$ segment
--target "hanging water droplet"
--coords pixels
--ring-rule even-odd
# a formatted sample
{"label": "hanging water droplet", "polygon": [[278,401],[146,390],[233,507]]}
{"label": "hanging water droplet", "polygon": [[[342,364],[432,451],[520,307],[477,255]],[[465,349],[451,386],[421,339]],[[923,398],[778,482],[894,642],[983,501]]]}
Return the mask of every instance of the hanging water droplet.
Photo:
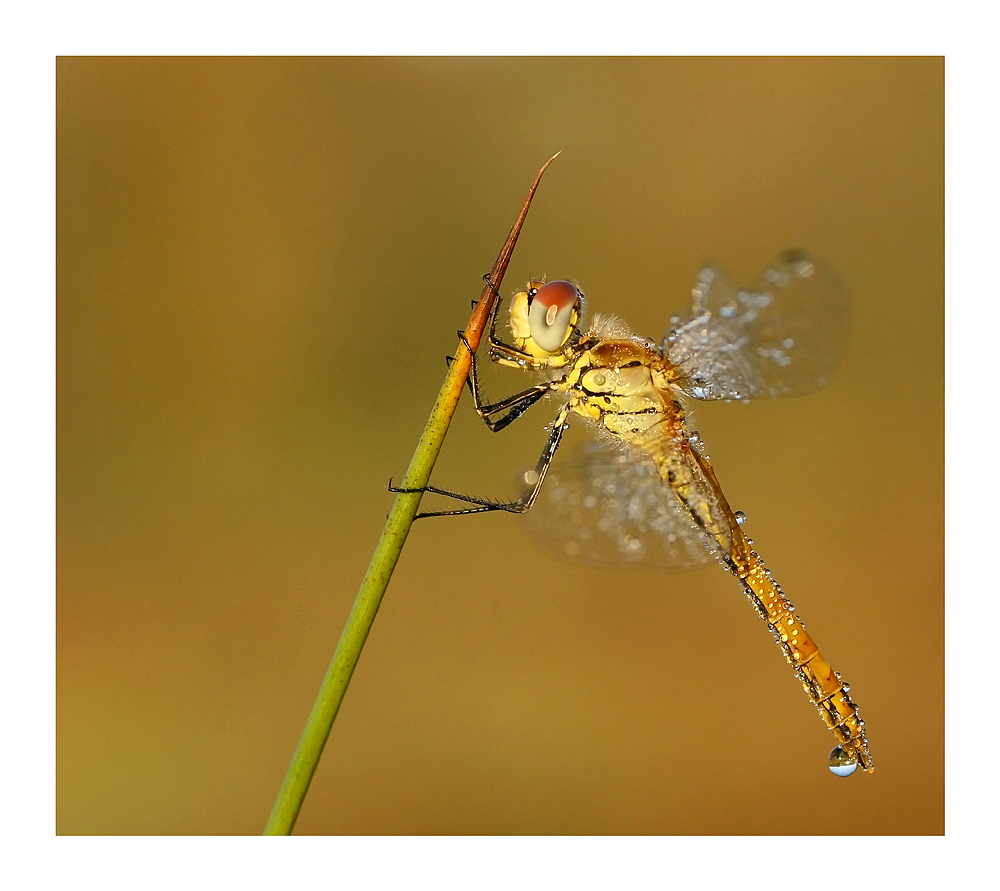
{"label": "hanging water droplet", "polygon": [[742,526],[746,521],[747,517],[746,513],[741,510],[735,511],[734,516],[738,524]]}
{"label": "hanging water droplet", "polygon": [[688,440],[690,445],[697,447],[701,442],[700,435],[698,431],[692,431],[689,435]]}
{"label": "hanging water droplet", "polygon": [[858,765],[858,761],[856,757],[848,753],[842,745],[838,745],[830,752],[829,761],[829,768],[836,776],[843,777],[849,776],[854,773]]}

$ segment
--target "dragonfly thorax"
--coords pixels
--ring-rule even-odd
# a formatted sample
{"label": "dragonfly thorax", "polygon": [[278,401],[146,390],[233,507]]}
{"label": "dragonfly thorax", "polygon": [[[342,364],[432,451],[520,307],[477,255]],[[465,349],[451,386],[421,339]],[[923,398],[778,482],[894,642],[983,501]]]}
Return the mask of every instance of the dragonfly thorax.
{"label": "dragonfly thorax", "polygon": [[635,339],[612,339],[593,342],[586,339],[575,355],[571,370],[552,386],[568,395],[570,409],[575,413],[598,424],[606,433],[649,451],[653,441],[684,435],[684,413],[675,396],[672,384],[672,370],[657,349]]}

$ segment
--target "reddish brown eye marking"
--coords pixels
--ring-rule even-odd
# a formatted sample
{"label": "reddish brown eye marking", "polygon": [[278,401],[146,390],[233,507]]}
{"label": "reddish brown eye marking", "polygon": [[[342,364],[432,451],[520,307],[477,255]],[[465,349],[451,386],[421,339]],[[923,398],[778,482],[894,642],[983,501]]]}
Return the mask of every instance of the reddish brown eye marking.
{"label": "reddish brown eye marking", "polygon": [[548,308],[555,307],[555,313],[575,303],[578,298],[578,291],[572,283],[562,280],[550,282],[539,289],[534,298],[535,301],[539,301]]}
{"label": "reddish brown eye marking", "polygon": [[542,286],[531,300],[528,315],[530,335],[536,346],[547,352],[554,353],[562,348],[573,328],[574,315],[578,314],[581,298],[580,292],[571,282],[559,280]]}

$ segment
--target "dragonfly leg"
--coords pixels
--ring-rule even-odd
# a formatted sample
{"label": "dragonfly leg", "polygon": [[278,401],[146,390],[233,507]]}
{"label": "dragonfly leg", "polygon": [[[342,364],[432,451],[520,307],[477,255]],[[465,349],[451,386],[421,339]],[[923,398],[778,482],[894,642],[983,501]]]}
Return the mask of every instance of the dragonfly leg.
{"label": "dragonfly leg", "polygon": [[[478,412],[491,431],[498,433],[523,414],[533,405],[539,401],[549,390],[548,385],[540,385],[489,406],[477,407]],[[490,416],[503,410],[508,409],[506,414],[496,418]]]}
{"label": "dragonfly leg", "polygon": [[[479,382],[476,356],[468,342],[463,332],[458,332],[460,339],[470,354],[472,362],[468,381],[473,397],[476,410],[493,432],[499,432],[519,417],[529,408],[541,399],[551,388],[550,383],[540,384],[508,397],[495,403],[487,403],[483,400]],[[498,418],[492,416],[505,411],[508,413]]]}
{"label": "dragonfly leg", "polygon": [[502,298],[497,288],[490,278],[490,274],[487,273],[482,276],[483,281],[486,283],[497,299],[498,303]]}
{"label": "dragonfly leg", "polygon": [[438,494],[478,506],[468,508],[445,511],[421,512],[416,515],[414,519],[418,519],[434,516],[449,516],[501,510],[512,512],[519,512],[516,502],[499,502],[442,489],[431,485],[413,488],[403,487],[394,487],[390,478],[388,491],[396,494],[425,493]]}
{"label": "dragonfly leg", "polygon": [[562,435],[568,426],[566,422],[571,408],[567,405],[561,409],[554,422],[548,439],[534,470],[535,479],[531,490],[523,495],[518,501],[524,505],[520,512],[528,511],[534,503],[540,490],[550,463],[561,441]]}
{"label": "dragonfly leg", "polygon": [[394,487],[390,479],[389,491],[395,493],[431,493],[446,496],[475,506],[472,507],[445,511],[419,512],[414,519],[438,516],[451,516],[493,511],[504,511],[514,513],[524,513],[532,507],[544,480],[548,467],[559,445],[566,426],[566,422],[570,409],[565,405],[558,415],[534,470],[534,481],[531,489],[523,494],[516,501],[502,502],[458,493],[430,485],[416,488]]}

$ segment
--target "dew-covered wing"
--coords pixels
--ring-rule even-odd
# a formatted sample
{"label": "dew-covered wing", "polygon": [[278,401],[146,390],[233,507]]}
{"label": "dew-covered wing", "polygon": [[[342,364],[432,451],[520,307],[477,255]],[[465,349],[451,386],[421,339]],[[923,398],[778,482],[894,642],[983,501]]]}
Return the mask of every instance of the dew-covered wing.
{"label": "dew-covered wing", "polygon": [[707,537],[699,532],[668,486],[664,484],[651,460],[640,452],[603,441],[589,443],[567,461],[553,461],[534,506],[525,516],[524,524],[532,541],[561,558],[590,564],[681,569],[704,565],[718,560]]}
{"label": "dew-covered wing", "polygon": [[849,322],[846,290],[832,271],[816,258],[800,250],[788,250],[776,258],[753,287],[739,289],[719,266],[708,263],[702,270],[693,291],[693,306],[689,319],[676,318],[664,338],[663,350],[681,372],[680,386],[690,395],[701,400],[740,400],[804,395],[826,387],[844,352]]}

